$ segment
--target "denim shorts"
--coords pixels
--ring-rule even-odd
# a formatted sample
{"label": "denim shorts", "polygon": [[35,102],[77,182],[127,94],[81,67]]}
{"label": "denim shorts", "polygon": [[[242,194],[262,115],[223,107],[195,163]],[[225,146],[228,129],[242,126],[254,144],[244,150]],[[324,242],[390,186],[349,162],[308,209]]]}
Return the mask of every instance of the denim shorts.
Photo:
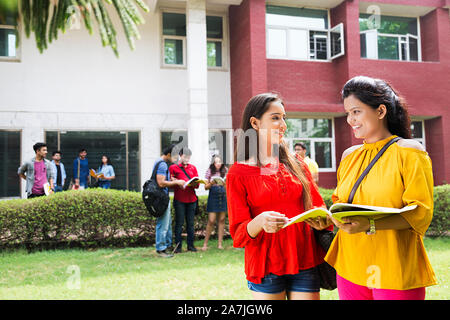
{"label": "denim shorts", "polygon": [[262,279],[260,284],[256,284],[252,282],[248,281],[248,288],[253,291],[258,292],[272,294],[279,293],[284,291],[291,292],[320,292],[320,280],[317,267],[316,267],[304,270],[300,270],[298,274],[276,275],[271,273],[267,275]]}

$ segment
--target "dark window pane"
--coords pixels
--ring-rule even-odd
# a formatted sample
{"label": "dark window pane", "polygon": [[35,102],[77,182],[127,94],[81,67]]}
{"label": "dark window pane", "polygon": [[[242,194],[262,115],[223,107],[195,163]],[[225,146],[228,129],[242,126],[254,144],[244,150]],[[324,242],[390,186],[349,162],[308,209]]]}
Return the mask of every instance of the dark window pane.
{"label": "dark window pane", "polygon": [[177,144],[177,148],[175,149],[173,153],[176,153],[180,151],[182,147],[187,146],[188,146],[188,134],[186,130],[179,130],[175,131],[169,131],[161,132],[161,151],[172,144]]}
{"label": "dark window pane", "polygon": [[186,19],[185,14],[171,13],[163,13],[163,34],[166,35],[182,36],[186,36]]}
{"label": "dark window pane", "polygon": [[411,132],[412,138],[423,138],[423,131],[422,122],[420,121],[412,121],[411,124]]}
{"label": "dark window pane", "polygon": [[128,132],[128,166],[129,186],[128,190],[139,191],[141,190],[140,172],[139,167],[140,169],[140,163],[139,132]]}
{"label": "dark window pane", "polygon": [[207,65],[210,67],[221,67],[222,65],[222,43],[220,42],[216,42],[208,41],[207,44]]}
{"label": "dark window pane", "polygon": [[20,197],[20,178],[17,174],[17,171],[20,165],[20,146],[21,134],[20,132],[6,131],[0,131],[0,198],[5,197]]}
{"label": "dark window pane", "polygon": [[394,37],[379,36],[378,39],[378,55],[379,59],[399,60],[399,43],[398,38]]}
{"label": "dark window pane", "polygon": [[338,28],[334,30],[336,31],[332,31],[330,32],[331,50],[331,56],[334,56],[339,54],[342,53],[343,49],[341,45],[341,28]]}
{"label": "dark window pane", "polygon": [[310,57],[313,59],[325,60],[328,58],[327,55],[327,32],[310,31]]}
{"label": "dark window pane", "polygon": [[367,57],[366,34],[360,34],[360,46],[361,56],[362,58],[366,58]]}
{"label": "dark window pane", "polygon": [[388,16],[379,15],[379,25],[376,25],[376,19],[374,19],[372,15],[368,14],[360,14],[359,23],[360,27],[360,31],[363,31],[373,29],[377,29],[379,33],[392,34],[410,34],[417,35],[417,19],[415,18],[404,17]]}
{"label": "dark window pane", "polygon": [[222,17],[214,16],[207,16],[206,18],[207,34],[207,38],[223,39],[223,30]]}
{"label": "dark window pane", "polygon": [[302,8],[280,6],[266,5],[266,13],[270,15],[283,15],[293,17],[299,17],[297,20],[297,26],[310,27],[313,25],[324,29],[328,28],[328,14],[327,10],[322,10]]}
{"label": "dark window pane", "polygon": [[225,164],[229,163],[231,159],[228,159],[230,150],[229,149],[230,146],[227,145],[227,131],[224,130],[220,131],[210,131],[209,134],[209,153],[212,159],[212,155],[216,155],[220,156],[222,160]]}
{"label": "dark window pane", "polygon": [[9,57],[15,57],[16,55],[16,35],[15,30],[11,29],[0,29],[0,56]]}
{"label": "dark window pane", "polygon": [[407,59],[407,44],[403,42],[401,44],[401,59],[402,61],[406,61]]}
{"label": "dark window pane", "polygon": [[315,142],[315,159],[320,169],[321,168],[330,168],[332,167],[331,162],[331,142]]}
{"label": "dark window pane", "polygon": [[165,64],[183,65],[183,42],[182,40],[172,39],[165,39],[164,44],[165,55],[164,60],[165,58]]}
{"label": "dark window pane", "polygon": [[47,159],[51,161],[52,159],[52,154],[54,151],[58,151],[58,132],[56,131],[46,131],[45,134],[45,142],[47,145],[48,154],[47,155]]}
{"label": "dark window pane", "polygon": [[418,61],[418,43],[417,39],[410,37],[409,38],[409,49],[410,61]]}

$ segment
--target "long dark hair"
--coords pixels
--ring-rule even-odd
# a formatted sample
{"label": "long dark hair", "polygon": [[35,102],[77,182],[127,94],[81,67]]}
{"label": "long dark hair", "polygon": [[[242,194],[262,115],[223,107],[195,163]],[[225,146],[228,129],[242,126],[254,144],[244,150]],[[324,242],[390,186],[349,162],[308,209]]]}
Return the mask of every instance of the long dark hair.
{"label": "long dark hair", "polygon": [[213,155],[212,158],[211,163],[209,167],[210,171],[212,176],[216,173],[218,172],[222,178],[224,178],[226,174],[226,167],[222,160],[222,164],[219,170],[216,169],[215,164],[215,159],[217,158],[222,159],[217,155]]}
{"label": "long dark hair", "polygon": [[388,129],[391,134],[407,139],[411,139],[410,119],[405,101],[387,81],[363,76],[356,76],[348,81],[344,86],[341,93],[343,100],[353,94],[358,100],[376,110],[382,103],[386,106],[387,110],[386,116]]}
{"label": "long dark hair", "polygon": [[[112,165],[111,161],[110,160],[109,156],[105,155],[103,155],[102,154],[101,159],[104,157],[108,158],[107,159],[107,165]],[[99,167],[99,169],[100,171],[103,165],[103,162],[102,159]]]}
{"label": "long dark hair", "polygon": [[[258,134],[252,126],[250,122],[251,116],[260,119],[266,113],[269,108],[271,103],[278,101],[284,106],[282,99],[276,93],[264,93],[255,96],[249,100],[242,115],[241,126],[241,130],[237,137],[237,147],[235,151],[235,162],[239,159],[240,161],[244,160],[245,161],[252,157],[257,160],[257,165],[261,167],[261,163],[259,159],[259,141]],[[279,146],[279,161],[284,164],[297,179],[303,188],[302,196],[305,211],[312,208],[312,201],[310,189],[310,184],[300,164],[291,153],[284,139],[281,139]],[[257,142],[253,149],[250,143],[251,139],[246,139],[253,136]]]}

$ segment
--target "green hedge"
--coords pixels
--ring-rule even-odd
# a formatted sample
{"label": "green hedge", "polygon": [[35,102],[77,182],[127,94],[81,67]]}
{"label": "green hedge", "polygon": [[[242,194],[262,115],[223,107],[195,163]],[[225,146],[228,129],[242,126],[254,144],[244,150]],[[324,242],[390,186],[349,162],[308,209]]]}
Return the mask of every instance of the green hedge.
{"label": "green hedge", "polygon": [[[98,246],[113,245],[117,246],[146,245],[154,243],[156,219],[149,215],[142,201],[141,193],[126,191],[95,189],[89,189],[81,191],[67,191],[40,198],[0,201],[0,248],[23,245],[28,247],[41,246],[45,247],[74,245],[79,246]],[[440,236],[449,231],[449,197],[450,185],[435,187],[435,199],[434,218],[428,233],[433,236]],[[194,228],[197,237],[202,236],[206,227],[207,219],[206,205],[208,196],[199,196],[200,214],[196,216]],[[321,189],[320,191],[328,207],[332,204],[331,195],[333,190]],[[228,235],[228,219],[226,225],[226,235]],[[174,217],[174,209],[172,205],[172,217]]]}
{"label": "green hedge", "polygon": [[439,236],[449,235],[450,227],[450,184],[434,187],[434,210],[433,219],[427,233],[428,236],[438,237]]}

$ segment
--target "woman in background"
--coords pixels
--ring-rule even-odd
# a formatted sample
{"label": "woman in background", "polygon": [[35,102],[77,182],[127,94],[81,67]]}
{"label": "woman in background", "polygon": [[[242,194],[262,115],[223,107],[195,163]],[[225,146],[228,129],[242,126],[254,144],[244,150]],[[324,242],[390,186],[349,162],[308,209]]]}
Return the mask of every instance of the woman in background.
{"label": "woman in background", "polygon": [[[218,213],[218,248],[223,250],[223,240],[225,224],[225,220],[227,208],[226,191],[224,182],[221,180],[225,180],[227,169],[221,158],[217,155],[213,155],[212,162],[205,175],[205,180],[209,181],[205,186],[205,190],[210,190],[209,192],[207,206],[208,220],[204,242],[202,249],[204,252],[208,247],[208,243],[211,233],[214,228],[216,220],[216,216]],[[217,180],[217,177],[222,178]]]}
{"label": "woman in background", "polygon": [[115,174],[114,169],[108,156],[104,155],[102,157],[102,162],[98,169],[98,174],[103,174],[103,178],[98,179],[99,183],[99,187],[105,189],[109,189],[111,186],[111,181],[115,178]]}

